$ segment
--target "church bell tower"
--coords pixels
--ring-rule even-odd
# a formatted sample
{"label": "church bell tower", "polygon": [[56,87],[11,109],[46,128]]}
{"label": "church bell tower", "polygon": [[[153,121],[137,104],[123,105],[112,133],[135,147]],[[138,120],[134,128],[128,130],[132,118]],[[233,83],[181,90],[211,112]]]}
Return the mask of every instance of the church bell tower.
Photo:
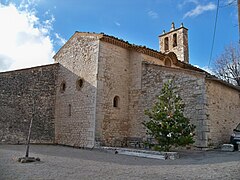
{"label": "church bell tower", "polygon": [[172,23],[170,31],[168,32],[163,31],[163,34],[159,36],[159,38],[160,52],[164,53],[173,52],[175,53],[178,59],[179,60],[183,62],[188,64],[189,62],[189,57],[188,38],[188,29],[183,26],[183,22],[180,27],[180,28],[175,29],[175,25],[176,24]]}

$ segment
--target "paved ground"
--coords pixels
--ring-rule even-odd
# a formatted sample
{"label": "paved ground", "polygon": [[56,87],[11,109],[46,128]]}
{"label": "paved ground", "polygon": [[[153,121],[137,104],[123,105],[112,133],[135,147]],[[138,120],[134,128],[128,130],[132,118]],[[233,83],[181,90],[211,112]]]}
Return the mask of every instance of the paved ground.
{"label": "paved ground", "polygon": [[199,179],[197,180],[204,179],[233,179],[240,180],[240,152],[232,152],[210,151],[205,152],[189,151],[180,152],[181,159],[175,160],[158,160],[121,155],[112,153],[108,153],[97,150],[90,150],[76,149],[69,147],[42,145],[31,145],[30,150],[30,156],[39,157],[42,161],[31,163],[21,164],[16,161],[18,157],[24,156],[25,152],[25,146],[19,145],[0,145],[0,180],[5,180],[12,179],[16,180],[21,179],[55,179],[59,180],[78,179]]}

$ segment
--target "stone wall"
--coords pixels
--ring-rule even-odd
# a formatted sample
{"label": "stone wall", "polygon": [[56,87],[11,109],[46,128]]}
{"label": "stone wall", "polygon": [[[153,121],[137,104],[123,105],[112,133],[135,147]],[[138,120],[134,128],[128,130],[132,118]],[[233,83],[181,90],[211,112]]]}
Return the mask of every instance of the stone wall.
{"label": "stone wall", "polygon": [[29,128],[30,120],[33,119],[31,140],[32,143],[54,143],[54,119],[55,91],[55,82],[58,69],[58,64],[53,64],[51,65],[43,66],[26,69],[0,73],[0,143],[25,143],[28,133]]}
{"label": "stone wall", "polygon": [[240,121],[240,93],[239,91],[227,86],[220,82],[209,79],[206,81],[207,107],[207,115],[208,123],[211,128],[210,129],[210,133],[208,138],[209,140],[209,146],[217,146],[223,143],[229,143],[230,137],[234,129]]}
{"label": "stone wall", "polygon": [[156,58],[148,55],[142,54],[141,53],[142,61],[139,61],[139,58],[138,60],[140,64],[144,61],[144,62],[148,62],[150,64],[154,64],[158,65],[165,66],[165,61],[168,59],[171,63],[171,65],[169,66],[176,68],[181,68],[179,67],[174,64],[173,65],[173,60],[168,57],[167,56],[161,59]]}
{"label": "stone wall", "polygon": [[141,87],[141,91],[132,91],[132,97],[130,104],[129,109],[131,113],[129,119],[131,122],[131,136],[146,137],[146,131],[143,127],[142,122],[148,119],[144,114],[144,110],[151,108],[160,92],[161,89],[164,82],[168,81],[170,79],[174,78],[180,94],[186,105],[185,109],[185,113],[188,118],[190,118],[191,122],[197,126],[196,131],[196,141],[195,146],[200,147],[206,147],[206,139],[205,137],[208,132],[208,128],[204,126],[206,118],[206,110],[204,105],[206,100],[205,95],[205,80],[203,74],[192,71],[181,69],[171,68],[145,63],[143,61],[142,72]]}
{"label": "stone wall", "polygon": [[[97,106],[96,139],[106,145],[119,145],[118,143],[125,137],[127,136],[129,129],[128,119],[129,87],[129,50],[109,43],[104,42],[100,42],[99,67],[98,75],[98,79]],[[119,101],[117,107],[114,107],[114,97],[119,96]]]}
{"label": "stone wall", "polygon": [[60,63],[59,74],[57,79],[56,102],[56,109],[55,113],[56,121],[55,131],[56,135],[56,143],[61,144],[80,147],[93,147],[95,139],[95,124],[97,83],[98,55],[99,42],[98,37],[88,34],[75,33],[71,39],[62,47],[55,57],[55,61]]}
{"label": "stone wall", "polygon": [[[141,100],[142,94],[142,77],[143,69],[142,67],[144,63],[142,62],[146,62],[149,64],[153,64],[157,65],[164,66],[164,60],[166,59],[160,59],[150,56],[133,51],[131,51],[130,54],[130,76],[129,97],[129,127],[130,131],[128,136],[135,137],[141,137],[145,135],[145,131],[144,134],[143,134],[141,121],[142,122],[143,122],[144,114],[144,102],[143,104]],[[180,67],[176,67],[173,63],[171,67],[178,68]]]}

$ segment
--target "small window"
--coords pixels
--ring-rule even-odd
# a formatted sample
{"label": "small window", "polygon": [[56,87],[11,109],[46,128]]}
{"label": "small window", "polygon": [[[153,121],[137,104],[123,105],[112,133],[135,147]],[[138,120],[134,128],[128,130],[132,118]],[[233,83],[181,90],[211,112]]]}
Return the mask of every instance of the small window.
{"label": "small window", "polygon": [[70,103],[68,106],[68,115],[71,116],[72,107]]}
{"label": "small window", "polygon": [[81,78],[77,80],[76,83],[76,89],[79,90],[83,87],[84,82],[85,81]]}
{"label": "small window", "polygon": [[171,60],[169,59],[165,59],[165,63],[164,61],[165,66],[170,67],[171,67]]}
{"label": "small window", "polygon": [[169,40],[167,36],[164,40],[164,47],[165,51],[168,51],[169,49]]}
{"label": "small window", "polygon": [[60,92],[62,92],[63,93],[66,89],[66,83],[67,82],[63,81],[60,86]]}
{"label": "small window", "polygon": [[115,96],[113,100],[113,107],[119,107],[119,103],[120,99],[119,96]]}
{"label": "small window", "polygon": [[173,47],[176,47],[177,45],[177,34],[175,34],[177,33],[173,34]]}

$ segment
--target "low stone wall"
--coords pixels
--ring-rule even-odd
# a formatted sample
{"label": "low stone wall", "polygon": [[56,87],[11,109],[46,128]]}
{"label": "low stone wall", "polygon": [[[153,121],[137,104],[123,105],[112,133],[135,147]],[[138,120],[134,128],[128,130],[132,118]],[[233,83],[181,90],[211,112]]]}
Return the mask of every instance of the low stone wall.
{"label": "low stone wall", "polygon": [[0,73],[0,143],[17,144],[21,143],[25,143],[28,133],[29,128],[30,120],[33,119],[32,130],[31,143],[54,143],[54,123],[55,89],[55,80],[58,69],[58,64],[49,65],[13,71]]}

